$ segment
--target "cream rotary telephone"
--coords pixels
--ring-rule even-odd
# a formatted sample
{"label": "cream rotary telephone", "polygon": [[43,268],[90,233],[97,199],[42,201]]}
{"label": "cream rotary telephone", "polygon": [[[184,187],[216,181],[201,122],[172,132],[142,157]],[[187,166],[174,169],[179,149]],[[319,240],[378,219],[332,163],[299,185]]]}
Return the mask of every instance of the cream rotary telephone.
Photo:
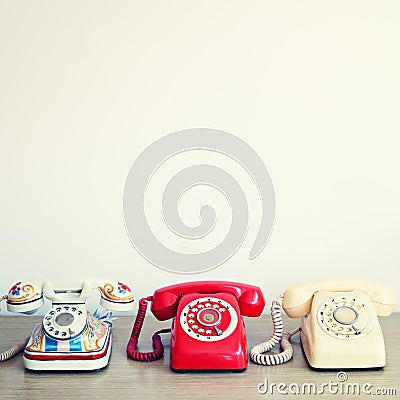
{"label": "cream rotary telephone", "polygon": [[[325,280],[323,281],[313,281],[289,287],[281,298],[273,302],[271,312],[274,328],[274,333],[267,341],[253,347],[250,352],[251,359],[258,364],[271,365],[280,364],[291,359],[293,355],[293,350],[289,339],[300,330],[303,349],[310,366],[317,369],[376,368],[385,366],[386,362],[384,338],[377,316],[389,316],[394,308],[394,295],[389,287],[369,282],[345,280]],[[281,313],[281,305],[289,317],[303,317],[301,327],[292,332],[283,332],[283,325]],[[280,343],[283,352],[277,354],[264,354]]]}
{"label": "cream rotary telephone", "polygon": [[6,300],[8,310],[12,312],[30,314],[36,312],[44,303],[44,297],[52,301],[52,308],[44,315],[42,323],[36,325],[26,345],[15,346],[9,350],[0,354],[1,361],[10,358],[20,351],[25,347],[23,359],[25,367],[32,370],[89,370],[100,369],[108,365],[111,352],[112,324],[109,312],[102,316],[98,311],[92,316],[86,308],[85,301],[92,296],[95,289],[100,291],[100,305],[112,311],[130,311],[133,307],[133,296],[129,287],[122,283],[96,279],[85,279],[73,277],[59,277],[51,280],[18,282],[10,290],[8,294],[2,297]]}

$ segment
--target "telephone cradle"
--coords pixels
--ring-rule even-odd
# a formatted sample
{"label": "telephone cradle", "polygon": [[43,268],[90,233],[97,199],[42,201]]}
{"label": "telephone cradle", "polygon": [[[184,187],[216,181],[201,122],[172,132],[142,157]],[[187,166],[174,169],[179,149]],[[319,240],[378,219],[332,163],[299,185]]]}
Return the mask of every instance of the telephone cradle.
{"label": "telephone cradle", "polygon": [[51,300],[53,304],[52,308],[44,315],[43,321],[35,326],[27,342],[23,355],[24,364],[27,369],[34,370],[94,370],[103,368],[107,366],[111,355],[112,329],[111,313],[96,311],[93,316],[86,309],[85,301],[92,295],[93,289],[98,289],[100,293],[100,305],[110,310],[119,311],[129,311],[133,305],[133,296],[129,287],[121,282],[96,281],[73,279],[59,279],[57,283],[45,282],[19,282],[10,289],[7,300],[7,307],[9,311],[30,314],[42,306],[45,297]]}

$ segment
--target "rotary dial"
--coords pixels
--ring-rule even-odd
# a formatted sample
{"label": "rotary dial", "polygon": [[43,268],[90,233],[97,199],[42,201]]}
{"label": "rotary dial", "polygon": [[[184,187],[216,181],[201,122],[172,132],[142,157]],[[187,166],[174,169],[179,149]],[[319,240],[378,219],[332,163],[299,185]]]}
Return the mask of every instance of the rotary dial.
{"label": "rotary dial", "polygon": [[79,305],[59,305],[61,306],[56,306],[46,313],[43,320],[43,326],[46,333],[49,336],[59,340],[66,339],[70,339],[80,334],[86,328],[87,317],[85,308]]}
{"label": "rotary dial", "polygon": [[236,328],[238,321],[238,316],[233,306],[227,302],[221,299],[212,297],[204,297],[195,300],[189,303],[184,307],[180,316],[180,323],[183,330],[191,337],[197,340],[204,341],[219,341],[229,336]]}
{"label": "rotary dial", "polygon": [[372,329],[373,323],[373,317],[369,311],[369,307],[355,298],[346,296],[339,296],[325,301],[320,307],[318,311],[318,321],[321,328],[331,336],[341,339],[352,339],[361,337],[367,334]]}

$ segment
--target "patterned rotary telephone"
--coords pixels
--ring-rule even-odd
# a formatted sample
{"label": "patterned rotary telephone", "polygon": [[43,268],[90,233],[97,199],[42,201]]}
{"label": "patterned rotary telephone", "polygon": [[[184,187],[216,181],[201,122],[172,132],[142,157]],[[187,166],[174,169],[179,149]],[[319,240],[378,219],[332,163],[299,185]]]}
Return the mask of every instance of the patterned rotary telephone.
{"label": "patterned rotary telephone", "polygon": [[[88,370],[101,369],[107,365],[111,354],[111,312],[103,315],[96,311],[94,316],[87,311],[85,301],[92,296],[94,288],[100,291],[100,305],[110,310],[119,311],[128,311],[133,308],[133,296],[129,287],[121,282],[111,282],[107,280],[87,279],[68,277],[59,278],[52,280],[29,282],[19,282],[12,287],[7,295],[2,297],[7,301],[7,309],[12,312],[32,314],[44,304],[44,297],[52,301],[52,307],[44,316],[42,323],[36,325],[26,344],[24,352],[24,364],[27,369],[36,370]],[[1,354],[1,360],[10,358],[24,348],[24,344],[13,348]]]}
{"label": "patterned rotary telephone", "polygon": [[[242,316],[256,317],[260,315],[265,305],[265,301],[260,288],[246,284],[218,281],[201,281],[174,285],[156,290],[153,296],[141,299],[139,303],[139,309],[127,348],[127,356],[137,361],[153,361],[162,357],[164,350],[159,333],[171,332],[171,349],[170,366],[175,371],[215,369],[242,371],[246,368],[248,361],[246,346],[246,338],[245,325]],[[158,320],[162,321],[174,318],[171,329],[158,331],[153,336],[153,351],[145,353],[136,349],[138,340],[145,316],[148,301],[152,302],[151,311]]]}

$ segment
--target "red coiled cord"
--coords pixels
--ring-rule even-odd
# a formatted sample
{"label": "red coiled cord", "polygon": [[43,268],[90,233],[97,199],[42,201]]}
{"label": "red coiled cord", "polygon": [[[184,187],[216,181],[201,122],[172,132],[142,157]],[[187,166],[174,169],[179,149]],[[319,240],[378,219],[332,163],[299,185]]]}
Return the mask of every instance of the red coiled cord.
{"label": "red coiled cord", "polygon": [[159,359],[163,357],[164,349],[163,345],[161,340],[160,333],[168,333],[172,330],[168,329],[163,329],[154,333],[152,337],[153,351],[149,352],[141,352],[136,350],[138,341],[145,317],[147,308],[148,301],[152,301],[153,300],[152,296],[148,296],[150,297],[139,299],[139,308],[132,331],[130,339],[127,346],[127,353],[128,357],[136,361],[141,361],[145,362],[154,361]]}

